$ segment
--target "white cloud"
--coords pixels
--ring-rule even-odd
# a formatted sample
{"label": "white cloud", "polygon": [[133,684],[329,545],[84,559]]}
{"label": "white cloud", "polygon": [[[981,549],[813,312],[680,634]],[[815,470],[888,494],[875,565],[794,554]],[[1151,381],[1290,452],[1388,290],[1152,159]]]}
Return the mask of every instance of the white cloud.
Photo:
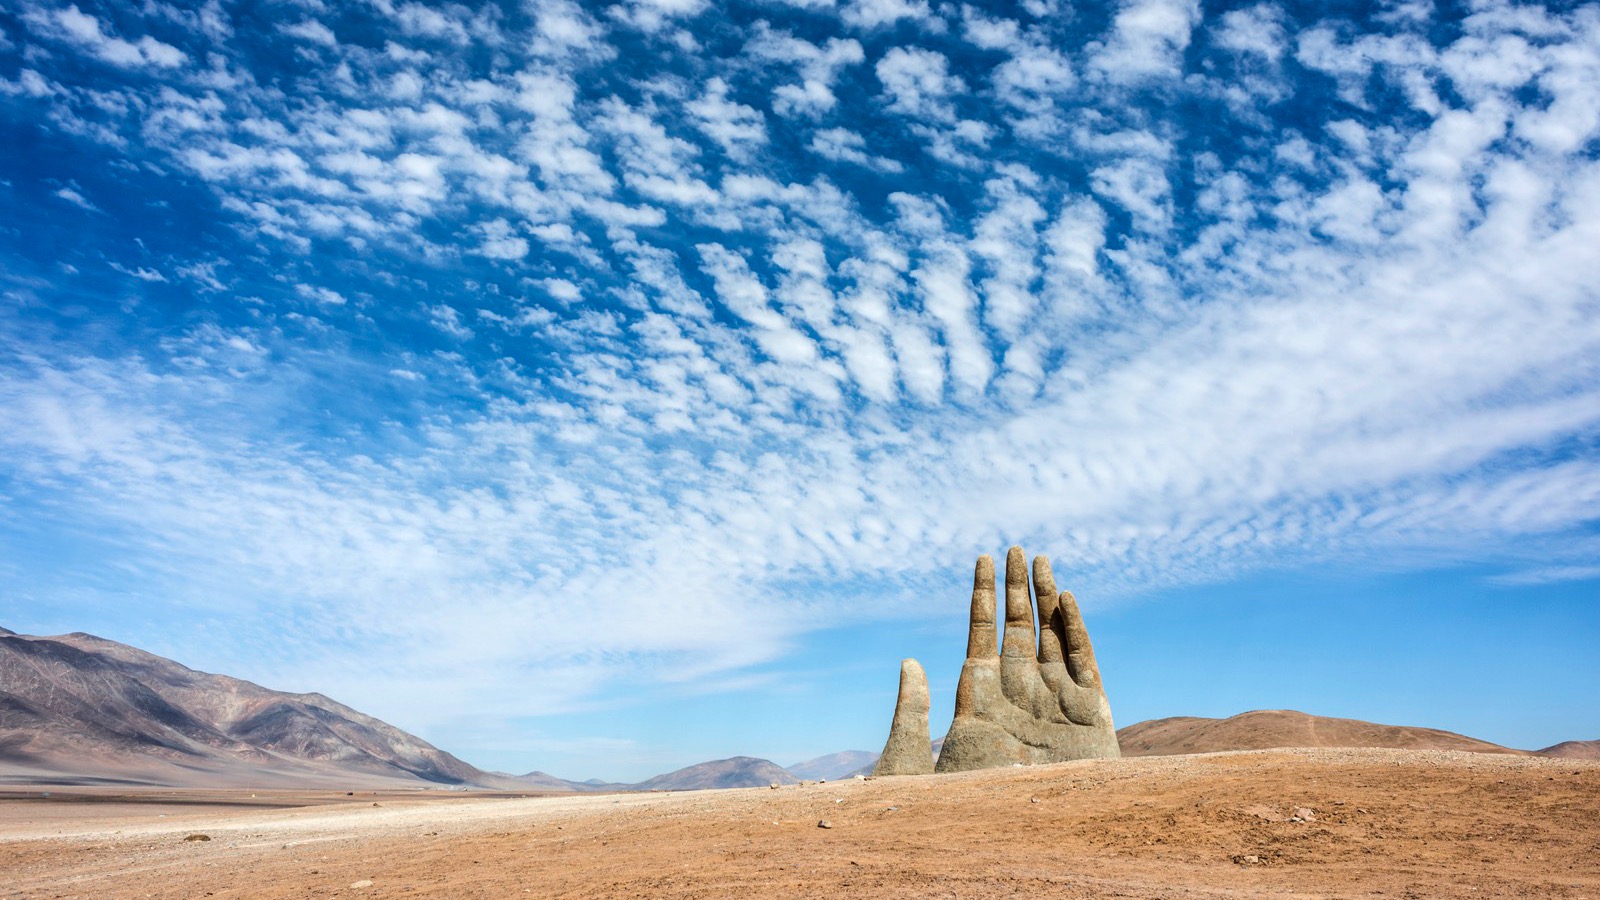
{"label": "white cloud", "polygon": [[71,187],[62,187],[54,191],[54,195],[86,211],[98,213],[104,212],[98,206],[88,199],[79,191]]}
{"label": "white cloud", "polygon": [[926,0],[848,0],[841,10],[842,21],[859,28],[869,29],[891,26],[903,20],[924,21],[930,19],[932,13]]}
{"label": "white cloud", "polygon": [[479,254],[492,259],[507,260],[516,260],[524,257],[529,253],[530,246],[527,240],[517,234],[505,219],[495,219],[483,223],[478,227],[484,238],[478,249]]}
{"label": "white cloud", "polygon": [[577,285],[565,279],[554,278],[545,280],[544,285],[545,289],[551,296],[563,301],[570,302],[580,299],[581,293]]}
{"label": "white cloud", "polygon": [[709,6],[709,0],[624,0],[624,2],[610,8],[609,13],[615,18],[645,31],[656,32],[673,23],[699,15]]}
{"label": "white cloud", "polygon": [[427,308],[430,322],[440,331],[458,340],[469,339],[475,335],[461,320],[460,312],[447,304],[436,304]]}
{"label": "white cloud", "polygon": [[731,311],[755,328],[755,341],[764,352],[775,361],[786,364],[813,364],[818,358],[818,350],[814,342],[770,306],[767,289],[753,276],[744,260],[720,245],[706,244],[698,247],[704,271],[713,279],[718,299]]}
{"label": "white cloud", "polygon": [[294,289],[299,296],[325,306],[341,306],[347,303],[347,299],[341,294],[326,287],[303,284],[297,284]]}
{"label": "white cloud", "polygon": [[1033,195],[1032,172],[1022,172],[1021,176],[992,180],[987,187],[992,205],[975,223],[972,251],[988,263],[990,275],[982,284],[986,322],[1010,343],[1019,338],[1035,304],[1035,282],[1041,275],[1036,261],[1040,249],[1038,230],[1046,217],[1046,211]]}
{"label": "white cloud", "polygon": [[113,261],[110,265],[112,269],[123,273],[140,281],[151,283],[164,283],[170,280],[163,273],[158,270],[143,266],[133,267],[128,267]]}
{"label": "white cloud", "polygon": [[82,11],[76,4],[47,12],[36,8],[23,12],[23,19],[35,32],[72,44],[105,62],[124,67],[174,68],[183,65],[188,57],[178,48],[147,35],[133,41],[119,37],[97,18]]}
{"label": "white cloud", "polygon": [[948,355],[951,381],[961,391],[974,396],[983,393],[994,373],[994,363],[976,322],[977,299],[969,282],[970,260],[958,247],[936,244],[928,248],[929,259],[914,270],[912,275],[918,286],[923,306],[939,326]]}
{"label": "white cloud", "polygon": [[320,21],[315,19],[307,19],[296,23],[280,24],[277,29],[285,34],[313,44],[331,48],[337,48],[339,43],[335,34],[330,28]]}
{"label": "white cloud", "polygon": [[956,118],[952,98],[965,93],[966,86],[960,78],[949,74],[947,57],[937,52],[919,48],[893,47],[876,64],[875,71],[884,88],[890,111],[910,117],[932,122],[950,122]]}
{"label": "white cloud", "polygon": [[1117,84],[1132,84],[1151,79],[1176,78],[1182,70],[1182,56],[1190,41],[1192,30],[1200,22],[1201,12],[1197,0],[1124,0],[1114,18],[1112,30],[1097,53],[1091,58],[1090,67],[1108,81]]}
{"label": "white cloud", "polygon": [[444,40],[454,44],[463,45],[469,41],[468,27],[457,16],[445,11],[414,2],[407,2],[399,5],[394,12],[394,18],[405,34]]}
{"label": "white cloud", "polygon": [[1097,193],[1111,200],[1133,215],[1142,230],[1159,233],[1165,231],[1171,222],[1172,213],[1170,196],[1171,188],[1165,173],[1159,165],[1145,159],[1128,159],[1117,163],[1095,169],[1091,174],[1091,183]]}
{"label": "white cloud", "polygon": [[730,157],[741,160],[748,159],[754,149],[767,141],[764,115],[756,109],[730,100],[728,83],[719,77],[713,77],[706,82],[704,96],[685,105],[687,110],[696,117],[699,128],[719,144]]}
{"label": "white cloud", "polygon": [[1274,5],[1263,3],[1255,6],[1227,11],[1221,16],[1219,25],[1215,30],[1215,39],[1218,45],[1236,53],[1257,55],[1274,63],[1283,56],[1287,47],[1287,34],[1282,22],[1283,12]]}
{"label": "white cloud", "polygon": [[810,149],[825,158],[837,161],[848,162],[882,172],[894,174],[904,172],[904,166],[899,161],[867,153],[865,140],[861,135],[844,128],[820,129],[813,134]]}
{"label": "white cloud", "polygon": [[838,100],[831,88],[845,68],[864,62],[864,52],[860,44],[852,39],[832,38],[819,46],[784,32],[776,32],[766,27],[757,27],[755,37],[746,45],[746,52],[759,61],[788,63],[795,66],[802,80],[797,84],[784,84],[773,89],[773,111],[784,116],[817,116],[834,108]]}
{"label": "white cloud", "polygon": [[540,55],[558,56],[575,53],[608,57],[615,53],[603,39],[605,29],[574,0],[542,0],[534,6],[535,27],[531,50]]}

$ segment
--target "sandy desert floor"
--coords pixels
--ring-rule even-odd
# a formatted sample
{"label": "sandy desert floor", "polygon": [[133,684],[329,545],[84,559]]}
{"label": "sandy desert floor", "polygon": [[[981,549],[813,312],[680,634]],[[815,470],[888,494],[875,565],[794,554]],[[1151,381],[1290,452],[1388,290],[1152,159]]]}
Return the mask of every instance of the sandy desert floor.
{"label": "sandy desert floor", "polygon": [[45,799],[14,789],[0,798],[0,897],[262,897],[845,898],[1555,897],[1600,898],[1600,763],[1437,751],[1283,750],[1072,763],[950,775],[693,793],[519,797],[431,794],[151,792],[133,796],[78,791]]}

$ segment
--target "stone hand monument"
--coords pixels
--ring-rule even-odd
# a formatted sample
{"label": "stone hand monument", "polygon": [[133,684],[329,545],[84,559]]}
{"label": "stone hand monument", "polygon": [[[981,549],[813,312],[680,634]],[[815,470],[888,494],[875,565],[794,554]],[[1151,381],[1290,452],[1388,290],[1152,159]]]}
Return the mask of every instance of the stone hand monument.
{"label": "stone hand monument", "polygon": [[[1057,590],[1047,557],[1034,558],[1031,596],[1025,555],[1018,546],[1008,551],[1005,578],[1005,626],[1003,646],[997,648],[997,597],[993,559],[987,555],[979,557],[975,572],[966,660],[958,684],[954,718],[935,769],[940,772],[1120,756],[1114,726],[1089,637],[1072,593]],[[888,743],[875,771],[875,775],[921,774],[934,770],[928,736],[929,695],[923,670],[914,659],[903,662],[900,692]]]}

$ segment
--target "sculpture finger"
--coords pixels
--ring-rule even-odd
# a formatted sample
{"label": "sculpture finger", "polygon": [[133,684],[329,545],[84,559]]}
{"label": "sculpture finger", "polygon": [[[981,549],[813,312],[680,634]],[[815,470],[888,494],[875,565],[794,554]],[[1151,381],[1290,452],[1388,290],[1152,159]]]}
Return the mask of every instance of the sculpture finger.
{"label": "sculpture finger", "polygon": [[1034,557],[1033,566],[1033,583],[1038,615],[1039,644],[1038,649],[1038,663],[1062,663],[1064,659],[1061,636],[1061,620],[1058,610],[1058,595],[1049,560],[1045,555]]}
{"label": "sculpture finger", "polygon": [[975,569],[971,606],[969,636],[967,651],[967,659],[993,658],[997,654],[996,637],[996,598],[994,564],[991,556],[984,554],[979,557]]}
{"label": "sculpture finger", "polygon": [[1070,591],[1061,591],[1058,602],[1062,622],[1068,672],[1074,682],[1083,687],[1100,687],[1100,676],[1091,642],[1076,601]]}
{"label": "sculpture finger", "polygon": [[934,771],[934,763],[930,747],[928,715],[930,706],[929,692],[924,671],[916,659],[906,659],[902,663],[898,698],[887,743],[874,770],[874,775],[896,775],[929,774]]}
{"label": "sculpture finger", "polygon": [[1034,632],[1034,612],[1029,590],[1029,583],[1025,555],[1020,547],[1013,546],[1008,550],[1005,575],[1006,617],[1002,656],[1009,658],[1035,659],[1036,655],[1036,644]]}

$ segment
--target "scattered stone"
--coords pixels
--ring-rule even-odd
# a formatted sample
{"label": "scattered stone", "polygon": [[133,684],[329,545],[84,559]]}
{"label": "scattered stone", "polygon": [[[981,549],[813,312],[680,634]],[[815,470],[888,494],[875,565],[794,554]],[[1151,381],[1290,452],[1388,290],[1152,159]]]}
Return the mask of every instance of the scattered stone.
{"label": "scattered stone", "polygon": [[188,834],[183,840],[186,842],[209,842],[212,838],[208,835],[200,833]]}
{"label": "scattered stone", "polygon": [[1315,814],[1313,809],[1305,807],[1298,807],[1294,809],[1291,821],[1311,821],[1315,819]]}
{"label": "scattered stone", "polygon": [[1041,801],[1036,797],[1031,797],[1029,802],[1033,804],[1037,804]]}
{"label": "scattered stone", "polygon": [[778,790],[780,786],[778,783],[774,782],[769,784],[769,789],[774,790]]}
{"label": "scattered stone", "polygon": [[824,819],[819,821],[817,827],[823,829],[831,829],[835,826],[828,820]]}
{"label": "scattered stone", "polygon": [[352,883],[349,888],[356,889],[361,889],[368,888],[373,886],[373,881],[368,879],[364,879]]}
{"label": "scattered stone", "polygon": [[1239,865],[1259,865],[1263,862],[1259,855],[1251,854],[1247,855],[1241,854],[1232,856],[1232,862]]}
{"label": "scattered stone", "polygon": [[1285,817],[1272,808],[1264,805],[1254,805],[1243,809],[1242,812],[1262,820],[1272,822],[1282,822],[1287,819]]}

